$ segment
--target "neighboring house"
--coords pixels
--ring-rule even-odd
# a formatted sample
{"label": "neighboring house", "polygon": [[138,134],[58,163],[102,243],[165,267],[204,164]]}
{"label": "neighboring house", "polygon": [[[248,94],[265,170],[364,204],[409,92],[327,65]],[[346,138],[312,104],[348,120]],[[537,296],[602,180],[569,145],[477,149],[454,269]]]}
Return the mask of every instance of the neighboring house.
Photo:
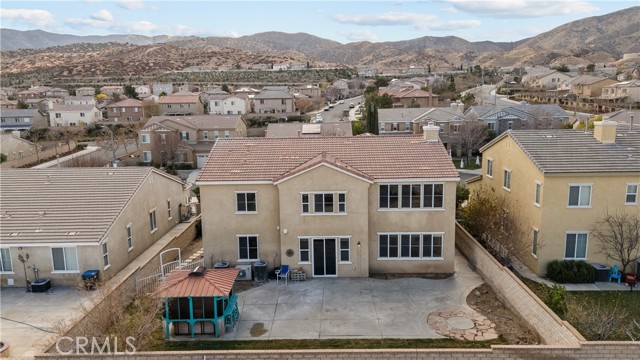
{"label": "neighboring house", "polygon": [[95,89],[91,87],[80,87],[82,88],[77,88],[75,91],[75,95],[78,96],[92,96],[92,98],[95,94]]}
{"label": "neighboring house", "polygon": [[269,138],[303,137],[334,136],[352,136],[352,128],[350,122],[315,123],[270,123],[267,128],[265,136]]}
{"label": "neighboring house", "polygon": [[507,106],[503,105],[477,106],[472,106],[465,112],[465,116],[469,119],[477,119],[486,124],[488,128],[498,134],[500,134],[508,130],[514,130],[526,128],[560,128],[565,122],[569,121],[569,116],[567,112],[556,104],[534,105],[523,103],[521,104]]}
{"label": "neighboring house", "polygon": [[9,96],[15,96],[17,92],[15,88],[13,87],[0,87],[0,94],[3,94],[8,97]]}
{"label": "neighboring house", "polygon": [[619,82],[614,84],[602,87],[602,91],[601,98],[634,103],[640,103],[640,80],[631,80],[629,81]]}
{"label": "neighboring house", "polygon": [[252,98],[256,95],[260,93],[260,91],[261,90],[252,88],[246,87],[241,87],[230,92],[234,95],[241,96],[241,97]]}
{"label": "neighboring house", "polygon": [[376,69],[368,68],[364,68],[362,69],[358,69],[358,77],[373,77],[377,76],[377,71]]}
{"label": "neighboring house", "polygon": [[333,88],[337,89],[341,99],[347,98],[349,95],[349,83],[347,80],[343,79],[339,79],[339,80],[334,81],[332,85]]}
{"label": "neighboring house", "polygon": [[208,109],[210,114],[245,114],[250,110],[249,102],[244,98],[237,96],[227,94],[225,95],[209,95],[209,105]]}
{"label": "neighboring house", "polygon": [[118,102],[110,104],[105,107],[107,117],[107,121],[114,122],[125,122],[140,121],[144,119],[144,110],[142,102],[138,100],[132,99],[125,99]]}
{"label": "neighboring house", "polygon": [[253,100],[254,104],[254,113],[290,113],[294,112],[295,108],[294,96],[290,93],[277,90],[263,90],[262,92],[254,96]]}
{"label": "neighboring house", "polygon": [[250,264],[259,259],[267,259],[271,268],[283,264],[303,269],[309,277],[367,277],[371,274],[388,273],[449,274],[454,273],[455,194],[458,174],[442,144],[438,140],[438,128],[434,126],[425,131],[425,138],[418,136],[383,136],[220,139],[214,146],[209,159],[196,181],[200,188],[205,264],[209,267],[216,261],[230,261],[234,265]]}
{"label": "neighboring house", "polygon": [[154,83],[152,86],[152,93],[155,95],[160,95],[164,92],[167,96],[173,93],[173,84],[169,83]]}
{"label": "neighboring house", "polygon": [[[312,98],[320,98],[322,94],[322,90],[319,86],[313,85],[305,85],[303,86],[299,86],[295,88],[295,92],[306,96]],[[347,90],[346,94],[348,94],[348,87]],[[346,97],[346,95],[343,96]]]}
{"label": "neighboring house", "polygon": [[73,105],[53,104],[53,108],[49,112],[49,126],[53,127],[60,126],[79,126],[93,123],[102,120],[102,115],[95,105]]}
{"label": "neighboring house", "polygon": [[151,94],[151,90],[149,86],[143,85],[137,85],[139,86],[135,86],[135,90],[138,95],[147,95]]}
{"label": "neighboring house", "polygon": [[197,90],[197,87],[191,84],[183,84],[178,86],[177,87],[177,92],[193,92]]}
{"label": "neighboring house", "polygon": [[31,142],[21,138],[19,131],[13,131],[15,132],[10,134],[4,133],[0,134],[0,152],[6,155],[8,160],[17,160],[22,158],[25,156],[29,156],[34,153],[35,145]]}
{"label": "neighboring house", "polygon": [[584,98],[593,98],[601,96],[603,87],[612,85],[618,82],[613,79],[598,77],[587,75],[583,75],[577,77],[574,79],[567,82],[569,89],[570,93],[574,94],[579,97]]}
{"label": "neighboring house", "polygon": [[19,91],[15,96],[17,100],[25,101],[31,99],[40,99],[44,97],[44,93],[37,92],[30,90]]}
{"label": "neighboring house", "polygon": [[67,105],[96,105],[95,98],[92,96],[69,96],[64,99],[64,104]]}
{"label": "neighboring house", "polygon": [[0,111],[0,129],[3,131],[26,130],[33,128],[43,128],[48,126],[47,121],[47,117],[37,109],[18,109],[14,110],[4,110]]}
{"label": "neighboring house", "polygon": [[408,107],[415,102],[420,107],[438,107],[439,96],[420,89],[414,89],[413,87],[395,88],[388,87],[386,88],[379,88],[378,94],[381,95],[387,94],[392,98],[394,107]]}
{"label": "neighboring house", "polygon": [[274,71],[283,70],[288,70],[290,66],[290,64],[286,63],[282,64],[275,64],[273,65],[273,69]]}
{"label": "neighboring house", "polygon": [[69,96],[69,91],[65,89],[57,88],[51,88],[45,92],[45,96],[47,97],[58,98],[65,98]]}
{"label": "neighboring house", "polygon": [[640,110],[626,111],[628,110],[619,110],[614,112],[603,115],[603,119],[609,119],[610,121],[614,121],[618,123],[618,128],[625,128],[625,126],[630,129],[632,125],[636,127],[640,126]]}
{"label": "neighboring house", "polygon": [[306,70],[307,68],[306,64],[304,63],[291,63],[289,69],[292,70]]}
{"label": "neighboring house", "polygon": [[146,124],[139,132],[139,146],[142,156],[142,161],[146,163],[160,163],[165,164],[170,162],[177,163],[192,164],[199,168],[203,167],[209,155],[211,148],[216,140],[220,138],[239,137],[246,136],[247,128],[240,115],[202,115],[198,116],[155,116],[149,119]]}
{"label": "neighboring house", "polygon": [[565,82],[570,81],[573,77],[564,72],[560,72],[556,70],[550,70],[552,71],[531,76],[529,79],[529,85],[534,88],[541,89],[550,90],[554,90],[558,88],[561,83]]}
{"label": "neighboring house", "polygon": [[[99,269],[101,280],[108,280],[130,263],[180,222],[180,208],[188,195],[183,183],[177,178],[151,167],[125,167],[121,168],[64,168],[4,170],[0,173],[0,198],[2,205],[0,216],[0,246],[1,256],[0,281],[2,287],[25,286],[25,273],[17,256],[29,254],[29,261],[26,265],[35,266],[41,279],[50,279],[53,286],[77,286],[81,281],[81,275],[85,270]],[[28,268],[27,277],[33,281],[33,272]]]}
{"label": "neighboring house", "polygon": [[100,89],[100,92],[107,95],[111,96],[116,95],[120,95],[124,93],[124,88],[123,86],[115,85],[110,85],[106,86],[102,86]]}
{"label": "neighboring house", "polygon": [[544,275],[551,260],[580,260],[611,265],[616,263],[600,253],[599,243],[591,234],[594,224],[602,219],[606,211],[613,213],[639,214],[640,154],[640,130],[629,131],[627,127],[616,130],[616,122],[605,121],[596,123],[593,131],[555,129],[510,131],[502,134],[481,149],[483,156],[483,175],[481,180],[470,184],[473,192],[479,185],[490,187],[504,195],[517,206],[529,234],[530,251],[519,259],[538,275]]}
{"label": "neighboring house", "polygon": [[171,95],[161,96],[158,102],[161,107],[162,114],[168,116],[183,116],[204,115],[204,105],[201,100],[199,95],[190,93],[181,95],[175,94]]}
{"label": "neighboring house", "polygon": [[9,109],[16,109],[17,107],[17,102],[13,101],[5,100],[0,100],[0,109],[4,110]]}

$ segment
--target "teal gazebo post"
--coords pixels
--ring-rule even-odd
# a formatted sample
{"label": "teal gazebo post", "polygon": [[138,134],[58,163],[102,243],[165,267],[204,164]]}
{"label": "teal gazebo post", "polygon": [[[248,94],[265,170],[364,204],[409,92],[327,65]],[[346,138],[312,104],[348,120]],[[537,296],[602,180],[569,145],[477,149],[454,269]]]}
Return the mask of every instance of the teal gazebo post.
{"label": "teal gazebo post", "polygon": [[165,339],[169,339],[170,337],[170,326],[172,322],[169,318],[169,307],[168,298],[164,298],[165,310]]}
{"label": "teal gazebo post", "polygon": [[189,320],[191,336],[192,340],[195,336],[195,322],[193,314],[193,297],[191,296],[188,297],[189,301],[189,306],[190,316]]}

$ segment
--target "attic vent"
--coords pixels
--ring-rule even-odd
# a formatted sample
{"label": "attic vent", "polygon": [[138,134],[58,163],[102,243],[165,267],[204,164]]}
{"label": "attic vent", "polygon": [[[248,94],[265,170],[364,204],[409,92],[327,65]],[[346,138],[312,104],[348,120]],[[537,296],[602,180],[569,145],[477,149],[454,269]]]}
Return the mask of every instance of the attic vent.
{"label": "attic vent", "polygon": [[79,232],[75,231],[70,231],[72,232],[67,232],[66,235],[74,236],[79,234]]}
{"label": "attic vent", "polygon": [[113,175],[116,173],[114,172],[108,172],[105,174],[109,175]]}
{"label": "attic vent", "polygon": [[190,276],[202,276],[206,273],[207,269],[206,267],[202,266],[198,266],[187,275]]}
{"label": "attic vent", "polygon": [[11,216],[8,212],[4,211],[3,211],[1,212],[0,213],[0,218],[10,218]]}
{"label": "attic vent", "polygon": [[13,232],[8,234],[10,235],[8,236],[17,236],[21,233],[17,232]]}
{"label": "attic vent", "polygon": [[546,138],[554,138],[557,136],[553,135],[542,135]]}

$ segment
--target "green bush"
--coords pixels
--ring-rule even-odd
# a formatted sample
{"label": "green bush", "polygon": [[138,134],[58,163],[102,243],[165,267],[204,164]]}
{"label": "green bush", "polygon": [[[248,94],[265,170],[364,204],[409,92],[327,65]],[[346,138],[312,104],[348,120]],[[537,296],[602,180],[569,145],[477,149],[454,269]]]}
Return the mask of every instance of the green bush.
{"label": "green bush", "polygon": [[555,284],[551,287],[545,284],[542,284],[545,292],[545,298],[544,300],[545,304],[559,316],[562,317],[566,314],[567,310],[566,297],[566,291],[565,287],[561,285]]}
{"label": "green bush", "polygon": [[563,260],[565,261],[554,260],[549,263],[547,267],[547,277],[552,280],[559,283],[591,283],[595,282],[595,269],[590,265],[583,261]]}

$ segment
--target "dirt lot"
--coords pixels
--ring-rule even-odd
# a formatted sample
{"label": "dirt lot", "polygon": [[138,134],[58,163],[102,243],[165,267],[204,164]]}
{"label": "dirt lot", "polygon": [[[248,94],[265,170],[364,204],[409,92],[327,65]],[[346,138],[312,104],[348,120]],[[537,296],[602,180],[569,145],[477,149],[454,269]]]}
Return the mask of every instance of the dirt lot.
{"label": "dirt lot", "polygon": [[467,298],[467,302],[470,307],[490,319],[496,326],[497,332],[503,336],[509,344],[518,345],[531,345],[540,343],[539,337],[525,325],[525,323],[513,312],[509,309],[499,300],[494,292],[489,285],[483,284],[471,292]]}

